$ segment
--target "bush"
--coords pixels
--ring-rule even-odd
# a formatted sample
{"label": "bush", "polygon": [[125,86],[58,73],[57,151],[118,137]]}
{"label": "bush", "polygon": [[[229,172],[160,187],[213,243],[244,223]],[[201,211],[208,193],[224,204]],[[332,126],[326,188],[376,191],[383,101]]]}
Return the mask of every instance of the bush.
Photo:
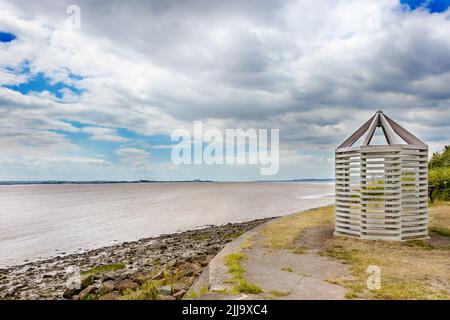
{"label": "bush", "polygon": [[433,192],[433,197],[440,200],[450,200],[450,146],[445,146],[443,152],[435,152],[432,157],[428,164],[429,168],[429,185],[437,187]]}
{"label": "bush", "polygon": [[428,163],[430,169],[444,167],[450,167],[450,145],[447,145],[442,152],[437,152],[433,153],[432,157],[429,162],[429,165]]}
{"label": "bush", "polygon": [[450,188],[450,167],[440,167],[438,168],[434,168],[429,170],[429,185],[432,185],[437,187],[440,189]]}

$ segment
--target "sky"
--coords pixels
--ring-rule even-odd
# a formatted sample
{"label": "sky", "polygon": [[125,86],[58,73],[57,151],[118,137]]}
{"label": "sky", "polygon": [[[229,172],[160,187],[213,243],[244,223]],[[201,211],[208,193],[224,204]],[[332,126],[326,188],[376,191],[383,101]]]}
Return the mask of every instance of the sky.
{"label": "sky", "polygon": [[[202,179],[226,181],[272,179],[331,178],[334,174],[334,149],[364,122],[380,109],[427,143],[431,153],[450,143],[449,131],[450,115],[450,1],[358,0],[324,1],[259,0],[237,1],[163,0],[131,1],[16,1],[0,0],[0,180],[181,180]],[[194,121],[202,121],[205,127],[224,129],[280,129],[280,161],[278,175],[262,178],[258,165],[175,165],[169,157],[175,142],[171,140],[172,131],[182,128],[192,131]],[[80,10],[79,29],[75,27],[71,5],[76,5]]]}

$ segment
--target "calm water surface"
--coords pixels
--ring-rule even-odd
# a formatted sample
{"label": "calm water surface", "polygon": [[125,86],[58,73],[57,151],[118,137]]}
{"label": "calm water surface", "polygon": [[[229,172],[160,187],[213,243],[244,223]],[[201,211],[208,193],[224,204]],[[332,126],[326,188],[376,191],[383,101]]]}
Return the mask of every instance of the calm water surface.
{"label": "calm water surface", "polygon": [[150,183],[148,184],[94,184],[72,185],[28,185],[0,186],[0,267],[51,257],[57,255],[78,252],[131,240],[192,229],[208,225],[217,225],[282,215],[297,211],[333,203],[334,184],[317,183]]}

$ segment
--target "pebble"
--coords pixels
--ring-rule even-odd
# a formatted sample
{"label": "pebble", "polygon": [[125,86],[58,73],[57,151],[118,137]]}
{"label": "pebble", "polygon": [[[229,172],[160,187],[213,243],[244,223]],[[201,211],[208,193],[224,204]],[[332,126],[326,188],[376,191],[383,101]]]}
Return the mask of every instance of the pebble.
{"label": "pebble", "polygon": [[[250,230],[269,219],[262,219],[243,223],[230,224],[199,229],[153,238],[142,239],[84,252],[55,257],[48,259],[0,269],[0,299],[80,299],[87,298],[92,294],[97,295],[100,299],[111,300],[120,299],[120,291],[128,289],[134,290],[140,287],[144,281],[136,275],[156,275],[156,279],[163,277],[162,270],[167,269],[176,271],[187,270],[185,275],[186,283],[192,284],[211,258],[230,240],[232,235]],[[100,266],[115,263],[126,263],[126,268],[118,270],[82,277],[80,289],[67,289],[67,285],[74,276],[73,272],[67,272],[69,267],[80,268],[81,272]],[[188,288],[182,288],[177,285],[170,288],[160,289],[169,294],[163,299],[180,299]],[[24,282],[28,286],[21,286]]]}

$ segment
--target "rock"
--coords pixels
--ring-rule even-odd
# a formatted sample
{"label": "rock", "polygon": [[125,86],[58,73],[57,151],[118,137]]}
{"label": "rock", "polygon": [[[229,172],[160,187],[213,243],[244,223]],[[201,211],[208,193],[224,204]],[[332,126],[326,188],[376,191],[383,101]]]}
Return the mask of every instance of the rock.
{"label": "rock", "polygon": [[80,300],[80,299],[79,295],[74,295],[73,297],[72,295],[72,300]]}
{"label": "rock", "polygon": [[94,283],[94,276],[93,278],[92,274],[81,279],[80,289],[82,290],[86,288]]}
{"label": "rock", "polygon": [[190,277],[194,275],[196,269],[195,268],[193,265],[189,265],[183,269],[180,274],[181,277]]}
{"label": "rock", "polygon": [[192,284],[196,281],[196,277],[193,276],[189,278],[189,285],[192,286]]}
{"label": "rock", "polygon": [[120,294],[117,292],[113,292],[106,294],[101,297],[100,296],[100,300],[120,300]]}
{"label": "rock", "polygon": [[191,287],[187,284],[183,283],[176,283],[173,287],[173,291],[176,292],[185,290],[186,291]]}
{"label": "rock", "polygon": [[171,260],[167,263],[168,267],[175,267],[177,265],[178,259],[176,258]]}
{"label": "rock", "polygon": [[161,295],[166,295],[166,296],[171,294],[172,292],[172,286],[170,285],[167,285],[163,286],[159,288],[158,289],[158,294]]}
{"label": "rock", "polygon": [[101,279],[100,280],[102,283],[105,282],[109,280],[113,280],[113,278],[111,276],[107,275],[103,275]]}
{"label": "rock", "polygon": [[63,296],[63,298],[68,299],[72,299],[73,296],[79,294],[80,292],[94,283],[94,278],[91,276],[87,276],[81,279],[80,288],[68,288],[64,291]]}
{"label": "rock", "polygon": [[89,295],[95,293],[96,289],[95,286],[93,286],[91,285],[80,292],[79,297],[80,300],[85,300],[88,296]]}
{"label": "rock", "polygon": [[180,276],[183,277],[189,277],[200,274],[202,272],[203,268],[198,265],[194,264],[190,264],[181,271]]}
{"label": "rock", "polygon": [[167,295],[161,295],[163,296],[159,296],[158,299],[159,300],[176,300],[173,296]]}
{"label": "rock", "polygon": [[203,267],[207,266],[211,260],[212,258],[212,256],[208,255],[207,255],[200,261],[200,265]]}
{"label": "rock", "polygon": [[67,288],[64,292],[63,294],[63,298],[67,299],[71,299],[81,291],[81,289],[71,288]]}
{"label": "rock", "polygon": [[172,295],[172,297],[176,299],[177,300],[179,300],[186,294],[187,290],[181,290]]}
{"label": "rock", "polygon": [[[197,278],[198,273],[207,265],[212,257],[228,240],[229,235],[245,231],[263,222],[262,221],[240,224],[235,224],[192,231],[120,244],[116,244],[112,247],[88,251],[45,260],[25,265],[17,266],[0,270],[0,299],[60,299],[63,292],[64,299],[80,299],[81,292],[91,286],[95,286],[94,295],[99,296],[105,295],[107,299],[120,299],[121,290],[128,288],[134,289],[142,285],[147,280],[163,280],[167,274],[180,274],[184,271],[186,275],[180,283],[184,282],[192,284]],[[76,289],[66,289],[66,283],[68,276],[65,271],[68,266],[78,266],[85,271],[100,265],[106,265],[117,261],[133,263],[133,267],[129,266],[125,269],[83,276],[80,288]],[[182,290],[187,290],[186,285],[173,283],[170,296],[161,294],[162,299],[180,299],[183,294]],[[20,285],[24,283],[28,283],[27,288]],[[90,292],[91,288],[82,293]]]}
{"label": "rock", "polygon": [[135,282],[130,279],[126,279],[115,282],[114,283],[114,287],[121,292],[122,292],[128,289],[135,290],[139,288],[140,287],[138,283]]}
{"label": "rock", "polygon": [[113,281],[112,280],[108,280],[108,281],[103,282],[100,287],[100,289],[99,289],[101,293],[108,293],[114,291],[115,286]]}
{"label": "rock", "polygon": [[206,252],[209,254],[214,254],[220,250],[220,245],[212,245],[206,248]]}

